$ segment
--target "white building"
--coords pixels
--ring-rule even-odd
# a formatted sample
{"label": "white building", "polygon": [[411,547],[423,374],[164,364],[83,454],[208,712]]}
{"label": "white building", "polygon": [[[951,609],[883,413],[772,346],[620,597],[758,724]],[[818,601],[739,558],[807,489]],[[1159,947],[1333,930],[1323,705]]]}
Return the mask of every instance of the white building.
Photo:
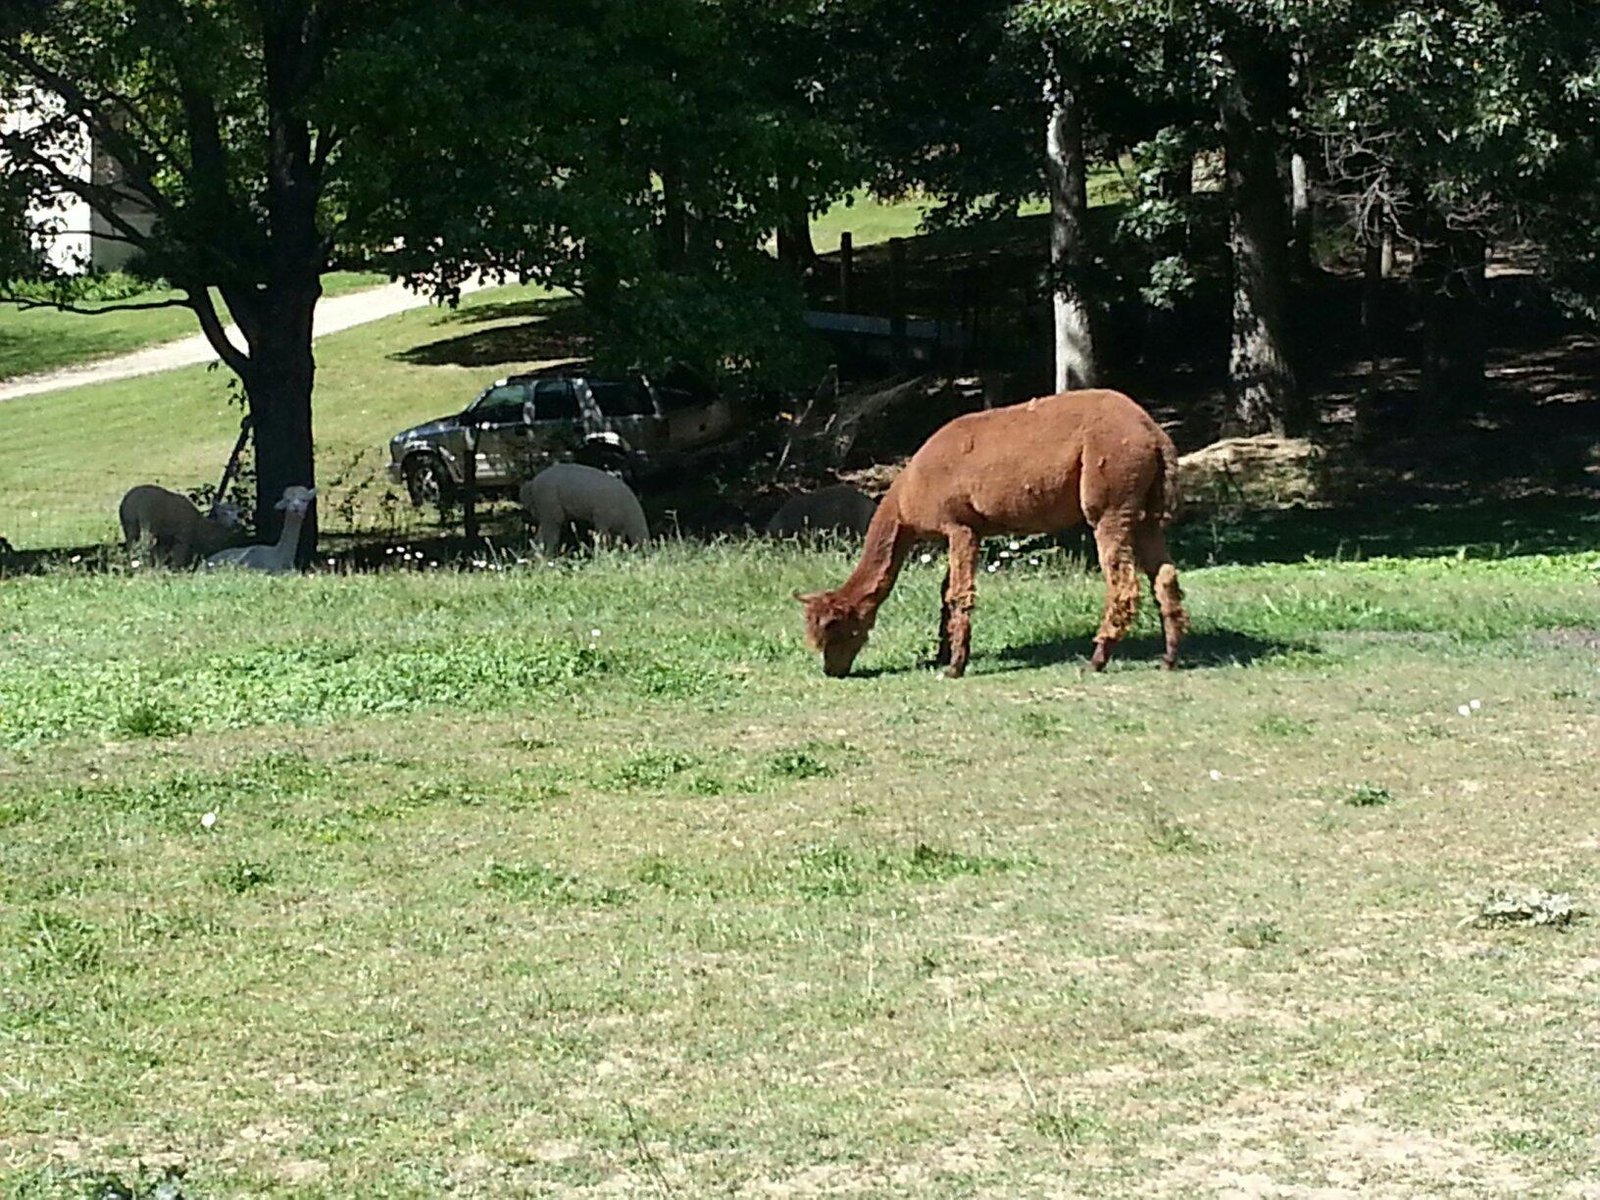
{"label": "white building", "polygon": [[[106,219],[81,198],[63,189],[45,200],[32,204],[26,215],[35,243],[45,258],[58,270],[74,274],[89,270],[111,271],[121,268],[138,253]],[[63,172],[98,185],[115,185],[122,175],[116,162],[96,147],[86,128],[79,123],[74,134],[54,148],[57,164]],[[58,99],[33,93],[25,95],[0,108],[0,133],[24,132],[33,129],[62,110]],[[146,203],[127,191],[118,206],[118,215],[141,232],[147,232],[153,224],[153,214]],[[0,173],[8,167],[8,155],[0,148]]]}

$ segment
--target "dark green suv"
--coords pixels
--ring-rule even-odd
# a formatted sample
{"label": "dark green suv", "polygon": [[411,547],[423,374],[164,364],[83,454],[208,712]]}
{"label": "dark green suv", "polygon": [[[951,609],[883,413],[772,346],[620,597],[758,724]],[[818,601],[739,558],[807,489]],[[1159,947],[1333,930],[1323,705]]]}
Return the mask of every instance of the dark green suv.
{"label": "dark green suv", "polygon": [[721,438],[733,428],[732,411],[725,401],[686,389],[654,386],[644,375],[610,379],[566,373],[511,376],[491,384],[464,411],[407,429],[391,438],[389,472],[395,482],[404,482],[413,504],[448,503],[463,483],[469,429],[476,433],[476,485],[486,492],[515,492],[521,483],[554,460],[578,460],[628,477],[661,452],[693,449]]}

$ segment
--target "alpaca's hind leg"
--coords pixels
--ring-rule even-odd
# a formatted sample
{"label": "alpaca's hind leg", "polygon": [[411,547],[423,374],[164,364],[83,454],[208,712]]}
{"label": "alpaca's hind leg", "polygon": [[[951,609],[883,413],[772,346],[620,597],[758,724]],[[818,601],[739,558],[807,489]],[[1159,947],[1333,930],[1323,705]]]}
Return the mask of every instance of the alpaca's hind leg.
{"label": "alpaca's hind leg", "polygon": [[1094,671],[1102,670],[1110,659],[1115,646],[1125,635],[1135,619],[1139,596],[1139,588],[1130,531],[1126,525],[1106,517],[1094,528],[1099,559],[1106,585],[1106,593],[1102,621],[1096,636],[1091,666]]}
{"label": "alpaca's hind leg", "polygon": [[1188,621],[1177,571],[1168,551],[1163,531],[1158,527],[1140,529],[1136,536],[1135,549],[1139,567],[1148,575],[1161,615],[1165,639],[1164,668],[1171,669],[1176,663],[1182,638],[1188,627]]}
{"label": "alpaca's hind leg", "polygon": [[941,626],[941,655],[948,649],[946,673],[949,678],[961,678],[969,659],[970,637],[970,614],[975,602],[975,577],[979,539],[972,530],[963,526],[955,526],[946,531],[949,548],[949,565],[944,592],[943,619]]}

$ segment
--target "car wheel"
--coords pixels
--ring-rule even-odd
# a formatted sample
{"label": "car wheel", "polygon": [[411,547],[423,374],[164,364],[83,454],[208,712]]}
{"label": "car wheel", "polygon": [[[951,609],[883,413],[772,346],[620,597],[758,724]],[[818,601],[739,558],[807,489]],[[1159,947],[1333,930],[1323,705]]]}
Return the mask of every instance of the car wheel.
{"label": "car wheel", "polygon": [[412,504],[417,507],[432,505],[444,506],[449,503],[453,492],[452,482],[441,461],[434,455],[422,453],[406,460],[404,471],[407,488]]}

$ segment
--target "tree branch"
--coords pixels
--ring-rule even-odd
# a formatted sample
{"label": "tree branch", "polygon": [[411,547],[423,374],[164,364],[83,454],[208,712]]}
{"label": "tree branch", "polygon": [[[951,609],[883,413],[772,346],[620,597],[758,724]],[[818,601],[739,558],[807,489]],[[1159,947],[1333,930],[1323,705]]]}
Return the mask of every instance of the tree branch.
{"label": "tree branch", "polygon": [[150,238],[127,221],[118,210],[119,204],[128,200],[127,194],[107,185],[100,185],[72,176],[21,135],[0,133],[0,148],[40,169],[58,189],[77,196],[124,236],[128,243],[142,249],[149,249]]}
{"label": "tree branch", "polygon": [[[106,118],[102,103],[116,104],[142,128],[148,130],[148,123],[127,98],[108,89],[99,104],[70,79],[19,47],[0,44],[0,55],[10,60],[35,80],[60,97],[124,171],[128,183],[149,202],[153,209],[169,219],[175,216],[175,207],[154,184],[152,169],[140,147]],[[188,178],[182,164],[157,139],[151,138],[165,153],[180,177]]]}
{"label": "tree branch", "polygon": [[192,307],[186,298],[173,298],[161,301],[144,302],[129,304],[111,304],[98,308],[82,308],[64,301],[39,300],[0,291],[0,303],[14,305],[20,310],[46,308],[77,315],[95,316],[113,312],[144,311],[177,307]]}
{"label": "tree branch", "polygon": [[248,386],[253,362],[250,356],[241,351],[227,338],[224,327],[207,290],[203,287],[186,288],[189,306],[193,308],[199,319],[202,331],[221,360]]}

